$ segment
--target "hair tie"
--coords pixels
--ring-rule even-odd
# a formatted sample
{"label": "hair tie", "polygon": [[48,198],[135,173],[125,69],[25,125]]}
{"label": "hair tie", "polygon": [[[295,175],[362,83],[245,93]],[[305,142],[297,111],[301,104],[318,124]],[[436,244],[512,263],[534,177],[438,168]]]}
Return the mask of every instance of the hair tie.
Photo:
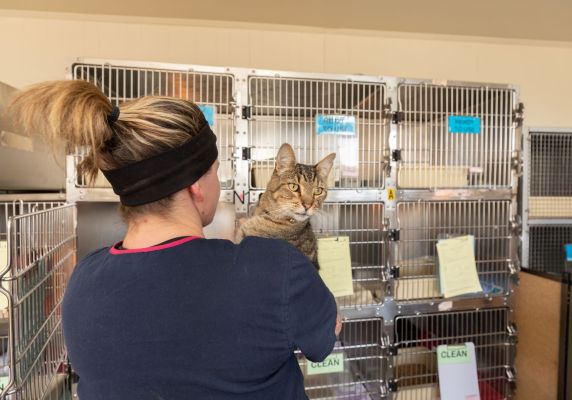
{"label": "hair tie", "polygon": [[119,107],[117,106],[113,106],[111,113],[107,116],[107,121],[110,127],[118,120],[120,113]]}

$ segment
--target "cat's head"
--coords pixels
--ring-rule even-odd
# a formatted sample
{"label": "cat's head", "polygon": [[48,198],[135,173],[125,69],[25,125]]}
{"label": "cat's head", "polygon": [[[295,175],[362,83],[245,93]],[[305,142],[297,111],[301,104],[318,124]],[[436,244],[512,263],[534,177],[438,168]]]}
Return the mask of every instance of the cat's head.
{"label": "cat's head", "polygon": [[283,144],[278,151],[275,169],[268,185],[264,208],[281,218],[290,218],[300,222],[305,221],[320,210],[327,195],[327,186],[328,176],[332,168],[336,153],[330,154],[315,165],[297,164],[293,148],[288,144]]}

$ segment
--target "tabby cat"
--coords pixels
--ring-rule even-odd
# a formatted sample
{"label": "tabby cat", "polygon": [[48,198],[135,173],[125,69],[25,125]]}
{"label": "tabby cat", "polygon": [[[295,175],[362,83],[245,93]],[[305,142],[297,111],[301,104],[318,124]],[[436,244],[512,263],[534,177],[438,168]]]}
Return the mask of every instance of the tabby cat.
{"label": "tabby cat", "polygon": [[315,165],[306,165],[297,163],[293,149],[289,144],[283,144],[278,151],[275,168],[266,190],[261,196],[253,216],[242,222],[238,230],[236,239],[238,243],[245,236],[256,236],[286,240],[303,252],[319,270],[317,259],[317,242],[310,223],[310,218],[320,210],[327,195],[327,182],[336,154],[332,153]]}

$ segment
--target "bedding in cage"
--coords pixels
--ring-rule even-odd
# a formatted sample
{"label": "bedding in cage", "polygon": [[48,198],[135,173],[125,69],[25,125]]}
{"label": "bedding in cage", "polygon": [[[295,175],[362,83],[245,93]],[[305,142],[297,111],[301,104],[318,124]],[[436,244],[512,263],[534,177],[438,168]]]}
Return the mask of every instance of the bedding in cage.
{"label": "bedding in cage", "polygon": [[380,387],[385,366],[385,362],[382,357],[380,343],[383,321],[379,319],[359,319],[355,320],[344,321],[342,331],[333,351],[329,357],[323,362],[313,363],[306,359],[301,353],[297,352],[298,361],[304,377],[306,393],[310,399],[345,399],[352,400],[381,399]]}
{"label": "bedding in cage", "polygon": [[548,132],[530,132],[530,147],[528,156],[529,168],[529,175],[528,179],[529,191],[528,206],[529,218],[572,218],[572,131],[566,133]]}
{"label": "bedding in cage", "polygon": [[393,343],[390,347],[392,355],[388,357],[389,369],[391,373],[390,384],[393,400],[439,400],[439,388],[437,358],[436,352],[439,345],[453,345],[474,342],[480,395],[481,400],[498,400],[511,398],[514,375],[513,366],[516,338],[516,330],[509,320],[509,310],[504,308],[402,316],[395,317]]}
{"label": "bedding in cage", "polygon": [[299,163],[314,164],[333,151],[337,154],[328,184],[329,188],[383,188],[384,182],[389,126],[383,110],[386,99],[386,87],[382,83],[318,79],[254,76],[249,78],[249,96],[252,109],[248,135],[250,150],[250,188],[264,190],[274,168],[274,158],[280,146],[285,142],[292,145]]}
{"label": "bedding in cage", "polygon": [[[317,238],[339,236],[348,236],[350,241],[350,251],[353,285],[353,294],[336,298],[340,310],[348,310],[377,305],[382,303],[385,289],[382,279],[382,271],[385,267],[386,260],[384,222],[385,207],[383,203],[358,202],[350,203],[327,202],[322,205],[322,210],[311,218],[311,224]],[[256,205],[250,205],[249,214],[253,216]]]}
{"label": "bedding in cage", "polygon": [[[74,207],[55,202],[10,202],[0,204],[1,217],[0,244],[6,251],[2,252],[2,293],[6,301],[8,320],[0,321],[2,332],[2,353],[0,375],[0,385],[5,386],[0,391],[0,398],[18,399],[39,399],[58,382],[57,373],[65,359],[65,350],[61,325],[61,302],[67,281],[75,264],[75,242]],[[8,324],[12,324],[12,330],[8,332]]]}
{"label": "bedding in cage", "polygon": [[[73,65],[73,79],[86,80],[98,86],[108,97],[112,103],[121,106],[123,102],[150,95],[176,97],[192,101],[199,105],[211,127],[216,134],[220,165],[218,173],[222,189],[231,189],[233,185],[234,118],[234,89],[235,82],[233,74],[212,72],[193,72],[187,70],[165,69],[125,66],[85,64],[78,63]],[[100,172],[92,185],[88,185],[86,178],[80,175],[76,176],[76,186],[81,187],[109,188],[110,184]],[[74,166],[83,159],[85,153],[84,149],[77,149],[74,158]]]}
{"label": "bedding in cage", "polygon": [[479,87],[434,85],[427,83],[403,83],[398,86],[398,124],[397,143],[399,164],[397,184],[400,188],[413,189],[458,188],[472,189],[487,188],[499,188],[511,186],[511,164],[515,149],[515,139],[516,125],[513,121],[513,111],[515,107],[516,94],[513,89],[492,88],[484,85]]}
{"label": "bedding in cage", "polygon": [[399,236],[397,258],[398,273],[393,281],[393,296],[398,302],[419,301],[441,298],[439,283],[439,272],[436,245],[440,240],[458,236],[471,235],[475,238],[475,257],[478,276],[483,292],[468,295],[464,297],[497,296],[509,294],[509,278],[512,272],[511,243],[514,239],[511,229],[511,201],[420,201],[418,202],[401,202],[396,206],[399,224]]}

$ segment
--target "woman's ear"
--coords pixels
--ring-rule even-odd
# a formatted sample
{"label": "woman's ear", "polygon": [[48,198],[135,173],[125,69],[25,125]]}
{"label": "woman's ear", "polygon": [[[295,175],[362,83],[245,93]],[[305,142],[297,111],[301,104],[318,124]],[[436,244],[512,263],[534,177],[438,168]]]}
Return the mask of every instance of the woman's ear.
{"label": "woman's ear", "polygon": [[188,189],[191,196],[194,200],[196,200],[200,202],[204,201],[204,196],[201,185],[199,184],[200,180],[192,184]]}

